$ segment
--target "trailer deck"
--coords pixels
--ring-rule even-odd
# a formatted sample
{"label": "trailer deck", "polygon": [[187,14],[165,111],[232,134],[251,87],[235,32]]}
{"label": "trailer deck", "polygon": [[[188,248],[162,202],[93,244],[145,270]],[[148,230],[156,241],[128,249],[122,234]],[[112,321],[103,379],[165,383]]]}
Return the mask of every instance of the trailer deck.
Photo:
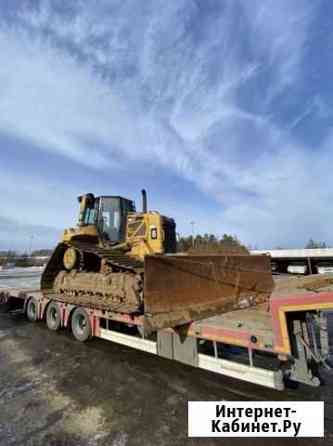
{"label": "trailer deck", "polygon": [[[330,367],[326,359],[329,352],[324,310],[333,309],[333,291],[319,293],[307,292],[288,294],[272,295],[269,304],[263,304],[253,308],[234,311],[185,325],[177,329],[163,329],[146,336],[144,329],[144,320],[142,316],[134,316],[97,309],[82,307],[89,316],[91,336],[107,340],[213,372],[272,388],[283,390],[285,378],[315,386],[320,385],[320,378],[313,373],[313,364]],[[0,294],[0,303],[9,310],[26,312],[28,301],[34,299],[37,306],[36,320],[45,320],[47,307],[51,301],[59,305],[61,317],[61,327],[66,328],[71,327],[71,316],[77,306],[60,301],[59,296],[45,298],[40,290],[16,289],[1,289]]]}

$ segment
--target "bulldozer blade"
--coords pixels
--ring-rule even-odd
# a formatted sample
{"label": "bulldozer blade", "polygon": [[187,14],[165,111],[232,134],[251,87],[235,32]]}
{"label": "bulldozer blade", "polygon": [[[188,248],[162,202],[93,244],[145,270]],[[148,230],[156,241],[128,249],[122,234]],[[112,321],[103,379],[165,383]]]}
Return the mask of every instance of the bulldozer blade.
{"label": "bulldozer blade", "polygon": [[154,255],[145,257],[145,277],[144,292],[145,326],[147,331],[178,326],[226,312],[248,307],[267,301],[274,287],[271,271],[271,265],[269,256],[257,255]]}

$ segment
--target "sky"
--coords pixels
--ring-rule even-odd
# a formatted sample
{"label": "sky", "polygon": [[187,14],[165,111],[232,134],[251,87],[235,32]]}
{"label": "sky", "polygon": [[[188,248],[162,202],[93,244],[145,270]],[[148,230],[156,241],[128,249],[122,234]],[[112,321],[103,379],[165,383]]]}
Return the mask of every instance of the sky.
{"label": "sky", "polygon": [[140,208],[140,191],[144,186],[148,192],[149,207],[176,219],[179,234],[191,234],[193,221],[195,233],[235,234],[244,243],[258,248],[289,247],[304,247],[310,237],[333,245],[333,180],[331,172],[333,164],[333,88],[333,3],[328,0],[75,0],[0,0],[0,249],[21,249],[51,247],[57,242],[64,228],[75,225],[78,211],[76,196],[89,192],[102,195],[121,195],[135,200]]}

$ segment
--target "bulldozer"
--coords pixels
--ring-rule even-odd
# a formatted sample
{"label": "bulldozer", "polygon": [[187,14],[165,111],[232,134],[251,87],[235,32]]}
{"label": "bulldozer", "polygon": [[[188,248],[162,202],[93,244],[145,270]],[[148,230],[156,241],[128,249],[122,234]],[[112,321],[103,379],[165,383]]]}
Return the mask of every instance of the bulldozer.
{"label": "bulldozer", "polygon": [[91,192],[79,197],[79,215],[77,227],[65,229],[62,239],[53,252],[41,278],[41,289],[45,297],[77,305],[85,305],[108,312],[124,313],[132,317],[143,316],[146,331],[150,332],[165,328],[179,327],[204,318],[230,311],[253,306],[268,300],[273,288],[270,259],[263,255],[195,254],[177,253],[176,226],[174,219],[162,215],[156,211],[149,211],[147,205],[147,193],[142,190],[142,211],[138,212],[132,200],[118,196],[95,196]]}

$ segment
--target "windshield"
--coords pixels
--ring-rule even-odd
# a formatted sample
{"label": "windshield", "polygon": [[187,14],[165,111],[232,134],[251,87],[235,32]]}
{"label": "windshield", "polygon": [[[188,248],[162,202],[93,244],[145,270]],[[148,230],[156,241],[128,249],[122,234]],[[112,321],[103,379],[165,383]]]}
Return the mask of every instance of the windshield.
{"label": "windshield", "polygon": [[86,208],[84,215],[84,224],[87,225],[91,225],[96,223],[96,218],[97,214],[96,209],[92,208]]}
{"label": "windshield", "polygon": [[101,229],[102,234],[105,239],[116,242],[121,241],[122,237],[122,226],[121,209],[121,205],[120,198],[116,197],[102,197],[100,204],[100,217],[99,222]]}

